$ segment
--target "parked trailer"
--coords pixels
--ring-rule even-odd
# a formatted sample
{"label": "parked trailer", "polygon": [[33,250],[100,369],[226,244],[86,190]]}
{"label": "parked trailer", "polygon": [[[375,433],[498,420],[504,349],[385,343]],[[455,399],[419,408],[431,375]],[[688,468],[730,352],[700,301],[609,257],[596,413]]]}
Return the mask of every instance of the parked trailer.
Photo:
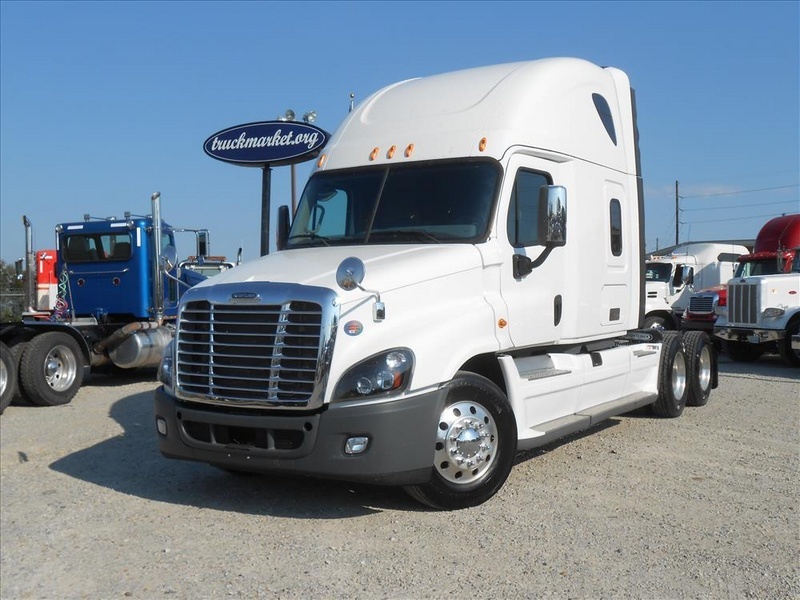
{"label": "parked trailer", "polygon": [[396,83],[371,96],[349,114],[320,156],[289,228],[288,209],[280,210],[280,250],[195,286],[181,300],[175,340],[166,351],[158,374],[163,384],[155,393],[155,422],[160,450],[166,457],[207,462],[231,471],[280,472],[402,486],[421,503],[445,510],[482,504],[499,490],[510,472],[517,451],[536,447],[647,404],[660,416],[677,417],[687,404],[705,405],[716,382],[715,354],[706,335],[644,329],[643,202],[634,93],[624,72],[577,59],[559,58],[478,68]]}
{"label": "parked trailer", "polygon": [[[207,278],[196,265],[225,270],[234,265],[224,260],[207,260],[209,230],[175,229],[160,219],[160,193],[151,196],[152,214],[147,216],[126,215],[121,219],[93,219],[87,215],[79,222],[62,223],[56,226],[56,249],[33,253],[30,221],[23,217],[26,228],[26,271],[27,309],[21,321],[0,324],[4,369],[3,410],[17,390],[32,404],[56,405],[69,403],[92,368],[108,366],[122,369],[157,368],[164,348],[172,338],[179,299],[189,286]],[[196,238],[198,259],[179,268],[176,264],[175,236],[179,232],[191,232]]]}

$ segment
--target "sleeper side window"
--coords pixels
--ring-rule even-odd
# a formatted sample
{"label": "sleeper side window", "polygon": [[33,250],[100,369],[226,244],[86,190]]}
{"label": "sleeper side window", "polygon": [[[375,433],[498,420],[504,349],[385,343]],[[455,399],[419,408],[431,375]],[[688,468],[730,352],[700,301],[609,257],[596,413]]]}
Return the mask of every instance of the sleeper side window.
{"label": "sleeper side window", "polygon": [[620,201],[616,199],[612,199],[610,203],[610,247],[611,251],[614,256],[621,256],[623,249],[622,224],[621,207]]}

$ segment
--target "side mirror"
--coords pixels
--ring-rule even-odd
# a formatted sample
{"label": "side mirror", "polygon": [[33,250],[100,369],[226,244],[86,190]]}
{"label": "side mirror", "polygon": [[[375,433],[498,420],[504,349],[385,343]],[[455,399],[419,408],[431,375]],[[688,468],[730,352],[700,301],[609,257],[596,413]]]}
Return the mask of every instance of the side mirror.
{"label": "side mirror", "polygon": [[210,235],[208,230],[201,230],[197,232],[197,257],[205,257],[210,255],[210,242],[209,235]]}
{"label": "side mirror", "polygon": [[279,251],[286,248],[290,227],[289,207],[285,205],[283,205],[278,207],[278,218],[276,240],[276,246]]}
{"label": "side mirror", "polygon": [[540,223],[539,239],[543,241],[544,245],[552,247],[562,246],[566,245],[567,201],[566,187],[561,186],[543,186],[540,191],[539,205]]}
{"label": "side mirror", "polygon": [[681,280],[685,285],[689,285],[693,284],[693,274],[694,272],[693,267],[684,265],[682,269]]}
{"label": "side mirror", "polygon": [[167,272],[171,271],[175,267],[177,263],[177,251],[174,246],[168,245],[163,250],[161,257],[161,265],[163,270]]}

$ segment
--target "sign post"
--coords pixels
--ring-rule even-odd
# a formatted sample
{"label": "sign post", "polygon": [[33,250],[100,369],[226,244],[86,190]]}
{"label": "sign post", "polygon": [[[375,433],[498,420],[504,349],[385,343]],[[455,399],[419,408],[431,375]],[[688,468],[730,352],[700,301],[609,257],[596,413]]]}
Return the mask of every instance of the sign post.
{"label": "sign post", "polygon": [[204,143],[203,149],[207,155],[218,160],[241,166],[262,167],[261,256],[267,255],[269,250],[270,202],[271,168],[275,166],[291,165],[309,160],[317,156],[330,138],[327,132],[309,123],[278,120],[250,123],[231,127],[211,135]]}

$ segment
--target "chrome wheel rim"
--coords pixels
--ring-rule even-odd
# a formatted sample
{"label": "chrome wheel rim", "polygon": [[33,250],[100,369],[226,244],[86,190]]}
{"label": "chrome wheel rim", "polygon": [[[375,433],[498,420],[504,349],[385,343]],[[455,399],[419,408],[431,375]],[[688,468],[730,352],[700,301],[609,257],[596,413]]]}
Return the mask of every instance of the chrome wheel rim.
{"label": "chrome wheel rim", "polygon": [[491,415],[478,403],[464,401],[447,406],[439,417],[435,458],[437,472],[448,482],[459,485],[471,484],[482,478],[488,471],[496,459],[497,435],[497,426]]}

